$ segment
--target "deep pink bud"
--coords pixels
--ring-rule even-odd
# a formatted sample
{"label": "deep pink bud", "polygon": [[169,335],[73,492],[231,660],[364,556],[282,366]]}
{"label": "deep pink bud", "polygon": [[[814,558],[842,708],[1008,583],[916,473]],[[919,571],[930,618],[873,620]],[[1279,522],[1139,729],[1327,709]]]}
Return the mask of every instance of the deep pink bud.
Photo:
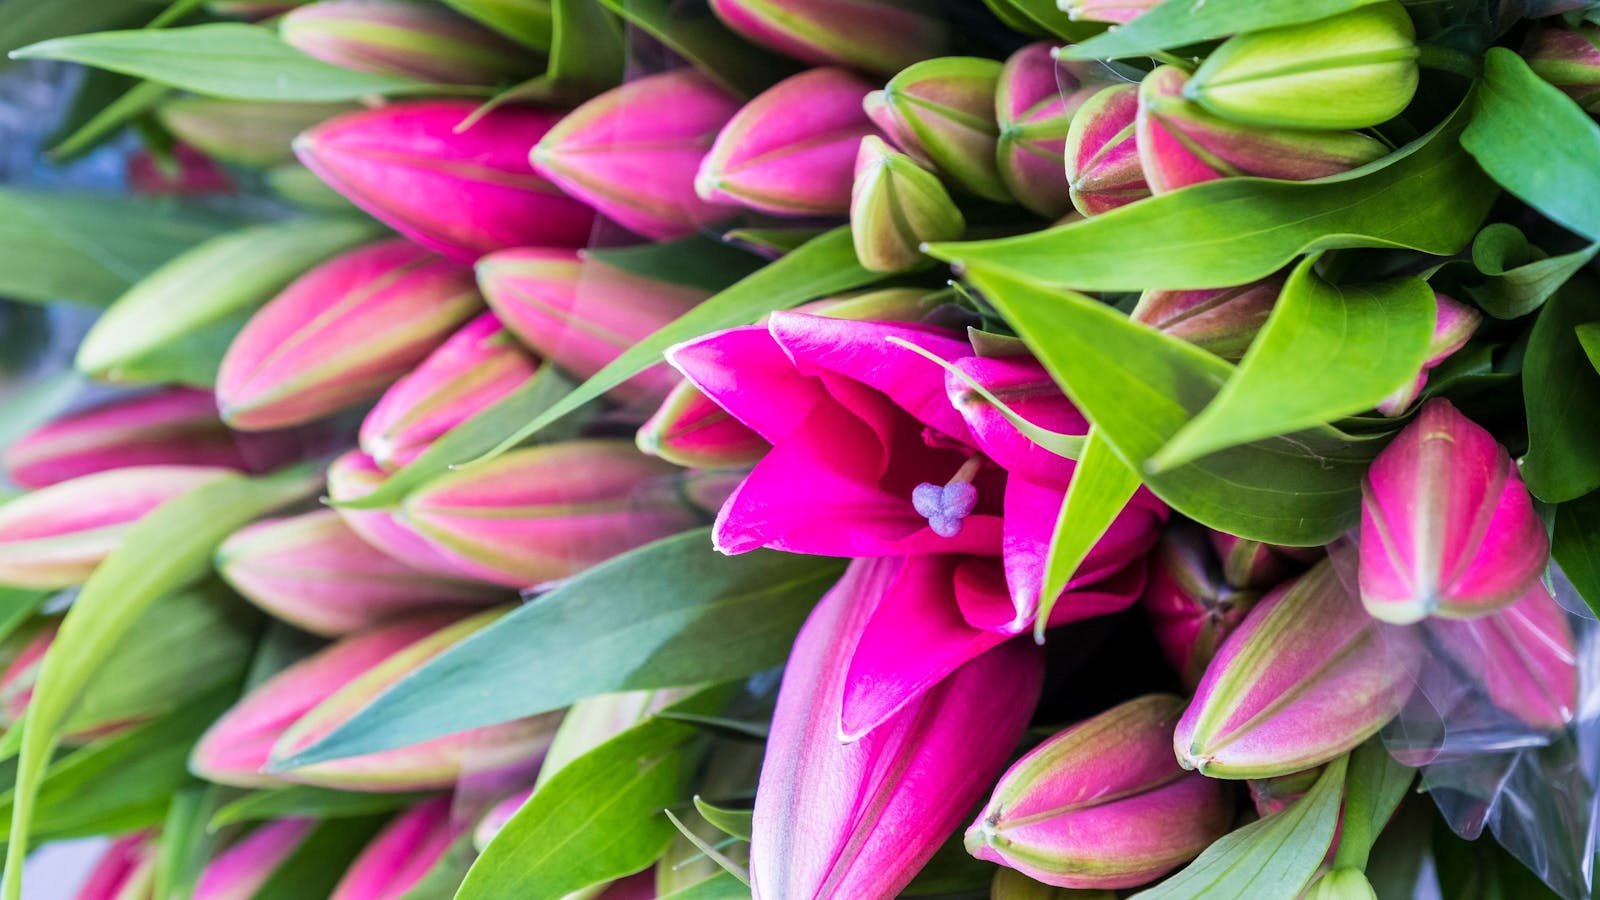
{"label": "deep pink bud", "polygon": [[1286,280],[1278,275],[1237,287],[1197,290],[1151,290],[1144,293],[1130,315],[1132,319],[1184,340],[1229,360],[1241,359],[1270,314]]}
{"label": "deep pink bud", "polygon": [[843,65],[887,76],[917,61],[941,53],[949,37],[941,17],[921,4],[904,0],[711,0],[712,9],[723,22],[746,38],[812,65]]}
{"label": "deep pink bud", "polygon": [[452,796],[444,795],[423,801],[396,816],[368,844],[351,864],[330,896],[330,900],[399,900],[437,864],[464,830],[462,824],[452,820]]}
{"label": "deep pink bud", "polygon": [[377,550],[358,536],[335,510],[320,510],[300,515],[255,523],[230,536],[217,551],[216,569],[240,594],[273,616],[319,635],[343,635],[426,608],[481,604],[505,599],[505,593],[475,582],[441,577],[417,570]]}
{"label": "deep pink bud", "polygon": [[520,46],[443,5],[396,0],[320,0],[293,10],[280,21],[279,34],[286,43],[317,59],[352,70],[440,84],[494,85],[529,73],[536,57]]}
{"label": "deep pink bud", "polygon": [[235,427],[257,430],[305,423],[376,395],[427,356],[454,328],[482,308],[471,270],[398,239],[357,249],[318,266],[295,281],[252,316],[230,345],[217,377],[216,393],[224,418]]}
{"label": "deep pink bud", "polygon": [[215,399],[209,391],[176,387],[113,400],[60,418],[32,431],[5,449],[4,462],[14,482],[27,488],[40,488],[85,475],[130,466],[163,465],[192,465],[217,467],[264,473],[294,458],[301,442],[292,434],[241,434],[230,431],[218,416]]}
{"label": "deep pink bud", "polygon": [[899,558],[856,560],[810,615],[795,644],[781,685],[756,797],[751,848],[751,887],[756,900],[847,900],[893,896],[904,887],[978,802],[1022,735],[1037,698],[1043,673],[1038,648],[1022,640],[1003,644],[970,661],[855,742],[840,741],[840,713],[849,659],[872,611],[903,565]]}
{"label": "deep pink bud", "polygon": [[251,900],[267,882],[281,864],[293,854],[317,823],[315,819],[285,819],[264,823],[214,857],[203,870],[192,895],[193,900]]}
{"label": "deep pink bud", "polygon": [[1573,28],[1540,26],[1530,32],[1521,53],[1531,69],[1542,78],[1559,88],[1590,113],[1600,111],[1600,27],[1590,22],[1583,22]]}
{"label": "deep pink bud", "polygon": [[1573,720],[1578,708],[1578,653],[1567,614],[1541,582],[1536,581],[1527,594],[1509,607],[1487,615],[1463,620],[1432,620],[1427,627],[1441,649],[1480,680],[1494,705],[1536,728],[1562,730]]}
{"label": "deep pink bud", "polygon": [[[434,575],[457,579],[467,577],[460,560],[434,546],[408,525],[398,519],[392,509],[364,509],[336,506],[337,511],[351,529],[365,542],[382,553],[409,566]],[[337,503],[355,501],[376,491],[389,476],[370,456],[359,450],[352,450],[335,459],[327,470],[327,486],[330,499]]]}
{"label": "deep pink bud", "polygon": [[132,524],[165,501],[229,476],[231,471],[214,466],[130,466],[83,476],[20,496],[0,506],[0,584],[45,588],[62,588],[82,583],[117,545]]}
{"label": "deep pink bud", "polygon": [[700,166],[695,184],[698,195],[708,202],[736,204],[776,215],[842,215],[848,212],[854,162],[861,137],[877,132],[861,103],[873,86],[853,73],[837,68],[818,68],[785,79],[744,106],[722,129]]}
{"label": "deep pink bud", "polygon": [[[709,295],[702,290],[635,275],[566,249],[522,248],[498,252],[478,262],[478,283],[490,306],[509,330],[545,360],[580,379],[588,378],[634,345],[677,318]],[[679,379],[665,364],[657,364],[617,387],[611,394],[625,401],[657,400],[665,396]]]}
{"label": "deep pink bud", "polygon": [[996,115],[1000,131],[997,152],[999,175],[1010,195],[1033,212],[1054,220],[1072,210],[1064,159],[1066,140],[1072,117],[1091,96],[1114,83],[1108,70],[1098,63],[1058,62],[1052,56],[1053,45],[1042,41],[1019,49],[1006,61],[995,97]]}
{"label": "deep pink bud", "polygon": [[419,243],[459,261],[468,263],[493,250],[524,245],[583,246],[591,235],[592,211],[534,172],[527,158],[528,149],[560,119],[559,113],[515,105],[500,106],[458,133],[456,129],[480,108],[479,101],[463,99],[397,103],[340,116],[303,133],[294,143],[299,159],[328,184],[370,214]]}
{"label": "deep pink bud", "polygon": [[771,449],[771,444],[732,416],[686,379],[675,387],[652,416],[637,432],[636,441],[641,451],[685,467],[727,468],[754,464]]}
{"label": "deep pink bud", "polygon": [[1471,338],[1482,321],[1482,313],[1443,294],[1436,293],[1436,323],[1422,370],[1412,384],[1397,391],[1378,405],[1377,409],[1386,416],[1400,416],[1420,394],[1427,381],[1427,373],[1463,347]]}
{"label": "deep pink bud", "polygon": [[76,895],[76,900],[149,900],[154,896],[157,859],[159,848],[156,834],[151,831],[142,831],[116,839],[103,853]]}
{"label": "deep pink bud", "polygon": [[1074,21],[1102,22],[1116,24],[1123,24],[1132,21],[1149,9],[1159,4],[1163,0],[1058,0],[1059,7]]}
{"label": "deep pink bud", "polygon": [[1043,883],[1070,888],[1127,888],[1150,881],[1193,858],[1230,829],[1235,811],[1225,783],[1182,769],[1171,753],[1172,732],[1185,704],[1177,695],[1151,694],[1127,702],[1063,731],[1028,753],[1003,775],[984,811],[966,833],[966,850],[976,857],[1013,868]]}
{"label": "deep pink bud", "polygon": [[1093,216],[1149,196],[1151,192],[1140,162],[1135,129],[1139,90],[1136,85],[1117,85],[1097,93],[1084,102],[1072,119],[1064,149],[1065,169],[1072,205],[1084,216]]}
{"label": "deep pink bud", "polygon": [[473,844],[480,853],[532,796],[534,788],[528,787],[505,797],[496,803],[478,820],[473,832]]}
{"label": "deep pink bud", "polygon": [[[700,227],[728,217],[733,208],[704,201],[695,192],[695,175],[717,134],[739,109],[739,100],[690,67],[634,80],[592,99],[564,117],[533,145],[531,160],[537,172],[628,229],[652,239],[668,239],[693,233]],[[564,246],[564,242],[525,240],[517,246],[542,245]]]}
{"label": "deep pink bud", "polygon": [[1168,528],[1152,555],[1149,577],[1141,599],[1167,659],[1189,687],[1198,683],[1205,669],[1226,637],[1236,628],[1259,598],[1258,591],[1234,589],[1224,578],[1220,564],[1200,529],[1179,525]]}
{"label": "deep pink bud", "polygon": [[1431,615],[1463,619],[1501,609],[1524,597],[1538,580],[1548,560],[1549,541],[1512,459],[1490,433],[1461,414],[1445,399],[1432,399],[1419,414],[1375,459],[1363,484],[1360,571],[1361,599],[1373,617],[1396,623],[1413,623]]}
{"label": "deep pink bud", "polygon": [[538,360],[524,349],[492,313],[483,313],[459,330],[387,390],[362,423],[359,444],[382,467],[392,470],[402,468],[426,450],[436,439],[514,391],[538,372]]}

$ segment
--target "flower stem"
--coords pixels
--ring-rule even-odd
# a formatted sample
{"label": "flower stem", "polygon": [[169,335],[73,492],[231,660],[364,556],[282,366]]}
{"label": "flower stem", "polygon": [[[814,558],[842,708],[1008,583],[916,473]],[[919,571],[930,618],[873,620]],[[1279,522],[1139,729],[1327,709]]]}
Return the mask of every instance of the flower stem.
{"label": "flower stem", "polygon": [[1418,63],[1423,68],[1453,73],[1464,78],[1473,79],[1481,76],[1481,60],[1475,56],[1453,48],[1432,44],[1419,44],[1419,54]]}

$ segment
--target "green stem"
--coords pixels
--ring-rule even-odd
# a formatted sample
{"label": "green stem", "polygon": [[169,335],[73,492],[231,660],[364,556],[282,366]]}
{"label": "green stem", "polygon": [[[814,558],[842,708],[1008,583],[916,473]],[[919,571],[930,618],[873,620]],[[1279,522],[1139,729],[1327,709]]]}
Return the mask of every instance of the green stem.
{"label": "green stem", "polygon": [[1448,72],[1469,79],[1480,77],[1482,70],[1481,60],[1477,57],[1456,49],[1434,44],[1420,44],[1418,62],[1422,68]]}

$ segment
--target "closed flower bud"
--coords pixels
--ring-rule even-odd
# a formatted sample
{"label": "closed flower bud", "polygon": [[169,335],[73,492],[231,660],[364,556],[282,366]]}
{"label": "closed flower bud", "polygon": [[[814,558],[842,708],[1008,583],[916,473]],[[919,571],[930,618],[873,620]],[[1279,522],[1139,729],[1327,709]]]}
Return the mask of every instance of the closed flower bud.
{"label": "closed flower bud", "polygon": [[1385,628],[1370,618],[1326,559],[1298,578],[1275,589],[1250,611],[1212,660],[1176,730],[1173,743],[1181,765],[1218,778],[1266,778],[1298,772],[1326,762],[1356,747],[1392,719],[1408,697],[1417,647],[1410,632]]}
{"label": "closed flower bud", "polygon": [[934,163],[923,152],[914,134],[910,131],[908,123],[901,117],[897,108],[889,103],[883,90],[875,90],[864,97],[862,102],[863,110],[893,148],[909,156],[924,168],[934,168]]}
{"label": "closed flower bud", "polygon": [[1235,176],[1250,176],[1290,180],[1310,180],[1340,173],[1380,158],[1388,148],[1377,140],[1355,132],[1276,128],[1242,125],[1211,113],[1183,96],[1190,76],[1175,66],[1161,66],[1147,75],[1140,85],[1137,139],[1141,163],[1152,191],[1159,194],[1206,181]]}
{"label": "closed flower bud", "polygon": [[1072,118],[1064,151],[1065,169],[1071,202],[1079,213],[1091,217],[1150,196],[1151,191],[1140,162],[1135,126],[1140,88],[1130,84],[1113,86],[1090,97]]}
{"label": "closed flower bud", "polygon": [[1163,0],[1058,0],[1058,5],[1073,21],[1084,21],[1123,24],[1132,21],[1149,9],[1159,4]]}
{"label": "closed flower bud", "polygon": [[[530,160],[539,173],[623,226],[645,237],[662,240],[684,236],[732,214],[732,207],[703,201],[696,193],[695,177],[717,134],[739,110],[739,100],[691,67],[634,80],[588,101],[561,119],[533,147]],[[551,242],[525,241],[519,247]]]}
{"label": "closed flower bud", "polygon": [[1430,621],[1427,629],[1444,653],[1482,682],[1484,691],[1495,706],[1536,728],[1560,731],[1574,719],[1578,708],[1578,654],[1575,640],[1567,614],[1541,582],[1536,581],[1525,595],[1506,609],[1471,619]]}
{"label": "closed flower bud", "polygon": [[942,51],[949,38],[942,18],[923,5],[909,0],[710,0],[713,11],[729,27],[750,40],[812,65],[841,65],[880,74],[889,74]]}
{"label": "closed flower bud", "polygon": [[1427,373],[1463,347],[1471,338],[1482,321],[1482,313],[1445,295],[1436,293],[1436,322],[1423,367],[1412,384],[1400,389],[1378,404],[1377,410],[1387,416],[1398,416],[1404,413],[1421,393],[1427,382]]}
{"label": "closed flower bud", "polygon": [[1585,21],[1573,28],[1540,26],[1531,31],[1521,54],[1535,73],[1573,98],[1578,104],[1591,113],[1600,111],[1600,26]]}
{"label": "closed flower bud", "polygon": [[1009,195],[1030,210],[1046,218],[1058,218],[1072,209],[1064,167],[1064,152],[1071,119],[1086,100],[1113,83],[1105,69],[1097,63],[1055,62],[1050,43],[1041,41],[1016,51],[1005,63],[994,100],[999,131],[997,158],[999,176]]}
{"label": "closed flower bud", "polygon": [[216,565],[220,575],[242,595],[267,613],[305,630],[325,636],[347,634],[424,609],[448,606],[481,605],[505,597],[504,592],[473,582],[424,573],[369,546],[332,510],[320,510],[296,516],[255,523],[229,537],[217,551]]}
{"label": "closed flower bud", "polygon": [[532,796],[533,788],[529,787],[505,797],[493,805],[478,821],[474,827],[472,840],[475,848],[481,853],[517,812]]}
{"label": "closed flower bud", "polygon": [[444,795],[422,801],[397,815],[373,838],[350,865],[328,900],[401,900],[439,863],[464,831],[463,825],[452,818],[452,796]]}
{"label": "closed flower bud", "polygon": [[1322,548],[1303,548],[1281,547],[1243,538],[1217,531],[1210,531],[1211,543],[1222,563],[1223,578],[1230,585],[1239,589],[1264,589],[1274,586],[1293,570],[1300,569],[1322,556]]}
{"label": "closed flower bud", "polygon": [[24,495],[0,505],[0,584],[42,588],[61,588],[81,584],[118,545],[129,527],[163,502],[231,475],[228,469],[204,466],[154,465],[119,468],[71,479]]}
{"label": "closed flower bud", "polygon": [[1338,868],[1326,872],[1309,887],[1302,896],[1307,900],[1378,900],[1378,896],[1363,870],[1352,868]]}
{"label": "closed flower bud", "polygon": [[488,461],[446,474],[411,492],[403,506],[404,521],[436,546],[468,562],[472,576],[511,587],[524,588],[568,577],[619,553],[697,525],[700,517],[679,493],[676,467],[642,454],[627,441],[589,440],[550,444],[512,451]]}
{"label": "closed flower bud", "polygon": [[297,135],[320,122],[355,109],[351,104],[330,103],[249,101],[228,100],[199,96],[188,96],[165,102],[155,110],[160,123],[177,138],[217,160],[252,167],[268,167],[291,161],[294,157],[292,142]]}
{"label": "closed flower bud", "polygon": [[438,84],[494,85],[529,73],[538,56],[444,6],[399,0],[320,0],[293,10],[282,19],[278,32],[286,43],[319,60],[355,71],[406,78]]}
{"label": "closed flower bud", "polygon": [[306,273],[255,314],[230,344],[218,376],[216,391],[224,419],[235,427],[253,431],[309,422],[376,395],[428,355],[457,326],[482,308],[471,270],[434,255],[404,240],[390,240],[352,251]]}
{"label": "closed flower bud", "polygon": [[723,468],[754,464],[771,449],[771,444],[733,417],[690,382],[682,381],[671,392],[652,416],[638,431],[636,441],[641,451],[679,465],[689,467]]}
{"label": "closed flower bud", "polygon": [[870,136],[862,140],[856,162],[850,215],[852,236],[860,265],[876,272],[896,272],[915,267],[925,260],[920,248],[924,242],[959,239],[965,231],[965,220],[939,179],[905,155],[891,151],[882,140]]}
{"label": "closed flower bud", "polygon": [[1549,556],[1549,541],[1513,460],[1491,434],[1461,414],[1445,399],[1432,399],[1419,414],[1374,460],[1364,481],[1361,530],[1360,583],[1362,601],[1373,617],[1405,625],[1427,617],[1468,618],[1497,611],[1519,600],[1538,582]]}
{"label": "closed flower bud", "polygon": [[[626,272],[573,251],[539,248],[522,248],[499,252],[481,260],[476,269],[479,286],[489,305],[507,329],[543,359],[580,379],[589,378],[624,352],[690,310],[708,295],[705,291]],[[610,394],[624,402],[660,400],[677,382],[677,376],[664,364],[656,364],[613,389]]]}
{"label": "closed flower bud", "polygon": [[1235,629],[1260,596],[1256,591],[1234,589],[1223,577],[1219,563],[1199,529],[1178,524],[1165,531],[1152,556],[1149,577],[1141,600],[1154,626],[1155,635],[1168,660],[1189,687],[1196,684],[1225,638]]}
{"label": "closed flower bud", "polygon": [[1409,104],[1420,80],[1414,27],[1402,4],[1387,0],[1316,21],[1240,34],[1227,40],[1207,58],[1183,89],[1184,94],[1218,116],[1266,127],[1325,129],[1371,128],[1396,116]]}
{"label": "closed flower bud", "polygon": [[785,79],[741,108],[721,131],[701,164],[695,182],[697,194],[706,202],[735,204],[777,215],[841,215],[848,211],[854,161],[861,138],[876,132],[861,103],[872,87],[856,74],[837,68],[819,68]]}
{"label": "closed flower bud", "polygon": [[215,856],[203,869],[193,891],[193,900],[250,900],[269,881],[277,870],[301,845],[318,823],[315,819],[298,818],[270,821],[262,824]]}
{"label": "closed flower bud", "polygon": [[[452,579],[469,578],[463,567],[465,562],[435,546],[398,518],[392,508],[362,509],[336,505],[335,509],[347,525],[367,544],[382,553],[406,565],[434,575]],[[356,501],[376,491],[389,476],[370,456],[359,450],[352,450],[336,458],[327,469],[327,486],[329,497],[335,504]]]}
{"label": "closed flower bud", "polygon": [[381,466],[390,470],[402,468],[424,452],[436,439],[514,391],[538,372],[538,362],[511,336],[492,313],[483,313],[465,325],[387,390],[362,423],[359,444]]}
{"label": "closed flower bud", "polygon": [[567,196],[534,171],[527,158],[528,148],[561,119],[558,113],[516,105],[498,107],[458,133],[457,129],[480,108],[474,100],[434,100],[393,104],[340,116],[300,135],[294,146],[299,160],[350,201],[414,241],[461,262],[471,262],[486,253],[511,246],[584,246],[590,237],[593,213],[587,206]]}
{"label": "closed flower bud", "polygon": [[1013,868],[1036,880],[1061,887],[1110,889],[1130,887],[1148,882],[1193,858],[1230,829],[1234,810],[1225,783],[1180,769],[1171,752],[1172,732],[1185,704],[1177,695],[1152,694],[1132,700],[1061,732],[1023,757],[1002,776],[986,808],[965,834],[966,847],[973,856]]}
{"label": "closed flower bud", "polygon": [[1003,67],[999,62],[975,57],[945,57],[916,63],[897,74],[881,92],[881,98],[903,130],[896,137],[914,143],[918,156],[927,160],[958,189],[990,199],[1008,201],[1012,198],[1001,180],[996,161],[999,126],[995,119],[997,91]]}
{"label": "closed flower bud", "polygon": [[1276,276],[1236,287],[1200,290],[1152,290],[1144,292],[1130,316],[1133,320],[1148,325],[1229,360],[1240,360],[1270,314],[1283,287],[1285,279]]}
{"label": "closed flower bud", "polygon": [[160,848],[155,831],[142,831],[113,840],[100,857],[75,896],[76,900],[154,900],[157,862]]}

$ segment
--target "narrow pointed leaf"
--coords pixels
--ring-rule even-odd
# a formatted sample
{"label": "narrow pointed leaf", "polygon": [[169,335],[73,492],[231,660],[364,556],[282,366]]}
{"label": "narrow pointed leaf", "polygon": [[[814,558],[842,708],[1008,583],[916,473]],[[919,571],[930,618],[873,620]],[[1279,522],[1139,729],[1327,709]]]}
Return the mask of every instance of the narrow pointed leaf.
{"label": "narrow pointed leaf", "polygon": [[1592,279],[1581,277],[1570,282],[1544,305],[1529,337],[1523,372],[1523,390],[1528,422],[1528,450],[1522,461],[1522,476],[1535,498],[1556,503],[1572,500],[1600,487],[1600,376],[1579,339],[1577,327],[1600,319],[1600,296]]}
{"label": "narrow pointed leaf", "polygon": [[427,793],[368,793],[344,791],[301,785],[295,785],[280,789],[250,792],[222,806],[210,817],[207,827],[213,830],[244,822],[292,818],[334,819],[365,816],[388,812],[411,805],[427,797]]}
{"label": "narrow pointed leaf", "polygon": [[1590,609],[1600,615],[1600,491],[1556,506],[1551,552],[1555,562],[1571,582]]}
{"label": "narrow pointed leaf", "polygon": [[1600,252],[1600,243],[1595,243],[1576,251],[1549,257],[1529,242],[1519,229],[1508,223],[1494,223],[1484,228],[1473,242],[1471,263],[1488,279],[1481,284],[1467,284],[1462,286],[1465,293],[1490,316],[1501,319],[1514,319],[1535,311],[1569,279]]}
{"label": "narrow pointed leaf", "polygon": [[1586,323],[1576,327],[1575,331],[1579,342],[1590,362],[1600,372],[1600,323]]}
{"label": "narrow pointed leaf", "polygon": [[794,66],[766,49],[756,47],[732,32],[707,9],[690,10],[665,0],[599,0],[602,4],[633,25],[652,36],[712,79],[731,91],[748,96],[753,95],[793,71]]}
{"label": "narrow pointed leaf", "polygon": [[385,817],[374,816],[365,818],[331,820],[319,823],[288,858],[276,868],[266,883],[252,896],[252,900],[304,900],[308,898],[329,896],[347,867],[385,824]]}
{"label": "narrow pointed leaf", "polygon": [[1340,843],[1336,853],[1334,868],[1365,869],[1373,846],[1416,777],[1415,770],[1401,764],[1390,755],[1379,739],[1372,739],[1353,751],[1349,758]]}
{"label": "narrow pointed leaf", "polygon": [[1091,426],[1052,533],[1035,627],[1035,640],[1042,642],[1054,604],[1083,561],[1127,504],[1141,484],[1139,477],[1115,451],[1099,429]]}
{"label": "narrow pointed leaf", "polygon": [[752,819],[753,811],[749,809],[734,809],[716,805],[697,795],[693,799],[696,808],[707,821],[730,836],[749,841],[752,830]]}
{"label": "narrow pointed leaf", "polygon": [[1076,45],[1063,48],[1062,59],[1108,59],[1149,55],[1156,51],[1217,39],[1237,33],[1315,21],[1381,0],[1168,0],[1127,23]]}

